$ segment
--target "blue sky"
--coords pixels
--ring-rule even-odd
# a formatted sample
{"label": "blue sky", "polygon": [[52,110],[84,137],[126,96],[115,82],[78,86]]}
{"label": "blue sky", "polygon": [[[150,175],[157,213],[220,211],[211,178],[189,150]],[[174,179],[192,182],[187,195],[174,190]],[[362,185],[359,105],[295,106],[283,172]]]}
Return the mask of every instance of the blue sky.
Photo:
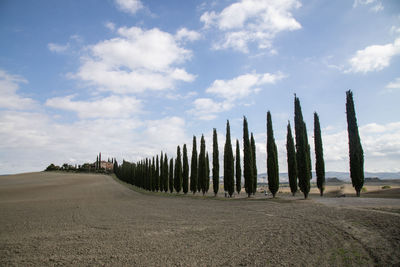
{"label": "blue sky", "polygon": [[313,111],[319,112],[327,171],[348,171],[348,154],[345,109],[345,91],[351,89],[354,93],[356,109],[365,156],[365,171],[400,171],[400,107],[400,4],[397,0],[313,1],[286,0],[196,1],[93,0],[81,1],[37,1],[1,0],[0,5],[0,137],[0,174],[43,170],[50,163],[61,164],[65,162],[76,164],[95,160],[95,155],[101,151],[103,156],[134,161],[164,151],[174,157],[177,145],[187,144],[190,152],[192,136],[204,134],[210,154],[212,129],[218,128],[220,152],[224,149],[226,120],[230,119],[232,139],[242,141],[242,117],[247,116],[250,130],[256,137],[258,171],[266,171],[266,111],[271,110],[281,172],[286,171],[286,126],[289,119],[293,123],[293,96],[295,92],[300,99],[313,150]]}

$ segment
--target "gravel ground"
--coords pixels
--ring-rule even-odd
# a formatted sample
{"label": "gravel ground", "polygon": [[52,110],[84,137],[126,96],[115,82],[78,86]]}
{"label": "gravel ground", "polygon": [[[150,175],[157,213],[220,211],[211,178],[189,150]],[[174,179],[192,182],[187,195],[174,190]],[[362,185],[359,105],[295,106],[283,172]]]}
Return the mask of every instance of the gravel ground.
{"label": "gravel ground", "polygon": [[400,233],[399,204],[390,204],[391,209],[384,203],[379,203],[372,209],[343,207],[334,203],[320,204],[316,197],[310,200],[279,198],[274,200],[265,198],[245,199],[219,199],[184,196],[179,197],[138,192],[108,176],[103,175],[56,173],[32,173],[0,177],[0,266],[38,266],[73,265],[118,266],[122,265],[141,266],[210,266],[221,265],[236,266],[240,265],[263,266],[383,266],[400,265]]}

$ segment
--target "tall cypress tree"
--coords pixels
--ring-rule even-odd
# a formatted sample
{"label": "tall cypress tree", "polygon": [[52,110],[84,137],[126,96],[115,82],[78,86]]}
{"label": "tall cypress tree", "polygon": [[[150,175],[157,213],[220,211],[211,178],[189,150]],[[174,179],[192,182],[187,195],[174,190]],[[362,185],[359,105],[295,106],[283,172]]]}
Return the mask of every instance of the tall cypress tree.
{"label": "tall cypress tree", "polygon": [[163,177],[164,182],[163,189],[164,187],[164,192],[168,192],[169,178],[169,174],[168,161],[168,157],[166,153],[164,156],[164,162],[163,166],[164,174],[163,173],[164,177],[164,179]]}
{"label": "tall cypress tree", "polygon": [[199,159],[198,172],[198,183],[203,193],[204,196],[205,192],[205,188],[206,172],[206,167],[207,169],[206,162],[206,155],[205,157],[206,151],[206,149],[205,142],[203,134],[201,138],[200,149]]}
{"label": "tall cypress tree", "polygon": [[255,141],[253,135],[253,133],[251,133],[251,141],[252,157],[253,175],[253,196],[257,191],[257,173],[256,156],[256,150]]}
{"label": "tall cypress tree", "polygon": [[174,189],[174,169],[173,158],[170,159],[169,178],[169,187],[170,193],[172,193]]}
{"label": "tall cypress tree", "polygon": [[270,111],[268,111],[267,114],[267,163],[268,181],[268,185],[269,189],[273,196],[274,198],[279,189],[279,173],[278,158],[277,149],[274,137],[273,130],[271,115]]}
{"label": "tall cypress tree", "polygon": [[219,154],[218,147],[217,132],[215,128],[213,130],[213,166],[212,170],[213,184],[213,192],[216,197],[219,189]]}
{"label": "tall cypress tree", "polygon": [[210,177],[210,168],[208,152],[206,152],[206,173],[205,188],[205,192],[207,193],[209,189]]}
{"label": "tall cypress tree", "polygon": [[286,143],[287,153],[288,173],[289,183],[292,195],[294,196],[298,189],[297,178],[297,168],[296,155],[294,142],[291,129],[290,122],[288,122],[287,131],[287,141]]}
{"label": "tall cypress tree", "polygon": [[164,157],[163,152],[161,152],[160,161],[160,175],[159,173],[160,179],[160,189],[159,187],[160,192],[163,192],[164,190]]}
{"label": "tall cypress tree", "polygon": [[157,154],[156,156],[156,181],[155,190],[158,192],[160,188],[160,173],[159,158]]}
{"label": "tall cypress tree", "polygon": [[190,181],[190,189],[193,194],[195,194],[197,190],[198,172],[198,164],[197,149],[196,138],[197,137],[193,136],[193,144],[191,161],[191,165],[190,172],[191,170]]}
{"label": "tall cypress tree", "polygon": [[240,156],[240,152],[239,141],[240,140],[236,139],[236,164],[235,168],[236,184],[236,190],[238,194],[240,194],[241,188],[241,169]]}
{"label": "tall cypress tree", "polygon": [[152,163],[150,168],[151,178],[151,191],[153,191],[154,192],[156,188],[156,174],[155,159],[153,155],[152,159]]}
{"label": "tall cypress tree", "polygon": [[295,108],[295,123],[296,145],[296,157],[298,174],[299,184],[299,189],[303,192],[305,200],[307,198],[310,190],[311,170],[310,147],[308,141],[306,125],[303,119],[299,98],[298,99],[295,94],[295,102],[294,100]]}
{"label": "tall cypress tree", "polygon": [[244,149],[243,158],[244,162],[243,167],[243,172],[245,184],[245,189],[248,196],[249,198],[253,191],[254,186],[253,179],[253,174],[252,155],[252,151],[250,143],[248,128],[248,125],[246,117],[244,117],[243,126],[243,145]]}
{"label": "tall cypress tree", "polygon": [[177,146],[177,156],[175,165],[175,169],[174,178],[175,178],[174,183],[174,187],[177,193],[178,193],[181,191],[182,187],[182,160],[180,148],[181,147]]}
{"label": "tall cypress tree", "polygon": [[183,149],[183,171],[182,176],[183,182],[182,180],[183,193],[186,194],[187,194],[188,190],[189,168],[188,162],[187,149],[186,144],[184,144]]}
{"label": "tall cypress tree", "polygon": [[350,173],[352,184],[356,191],[357,196],[360,197],[360,192],[363,186],[364,182],[364,159],[363,150],[359,134],[353,98],[353,94],[351,90],[346,91],[346,110],[348,129],[349,148],[350,168]]}
{"label": "tall cypress tree", "polygon": [[323,147],[321,133],[319,118],[318,114],[315,111],[314,116],[314,137],[315,151],[316,165],[317,187],[319,188],[320,192],[320,196],[323,196],[323,194],[325,187],[325,170],[323,152]]}
{"label": "tall cypress tree", "polygon": [[234,191],[234,161],[232,147],[231,140],[230,127],[229,120],[227,121],[226,130],[226,137],[224,151],[224,182],[226,185],[224,184],[224,187],[228,193],[230,197],[231,197]]}
{"label": "tall cypress tree", "polygon": [[146,181],[145,184],[146,184],[145,188],[146,190],[150,190],[150,184],[151,186],[150,179],[151,181],[150,177],[149,166],[149,161],[147,157],[146,159],[145,167],[146,171],[145,169],[146,174],[145,177]]}

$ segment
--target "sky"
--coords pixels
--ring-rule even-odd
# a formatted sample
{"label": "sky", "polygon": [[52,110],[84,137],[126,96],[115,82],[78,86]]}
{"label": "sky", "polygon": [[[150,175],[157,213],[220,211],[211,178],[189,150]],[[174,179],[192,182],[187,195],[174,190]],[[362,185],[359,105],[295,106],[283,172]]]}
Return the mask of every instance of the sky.
{"label": "sky", "polygon": [[[326,170],[347,172],[349,168],[347,126],[345,110],[346,90],[353,90],[357,118],[365,157],[365,172],[400,172],[400,2],[396,0],[324,0],[218,0],[201,1],[159,0],[75,0],[65,1],[43,0],[0,0],[0,174],[40,171],[50,164],[94,162],[98,153],[102,151],[103,159],[113,157],[134,162],[164,152],[175,158],[177,145],[187,144],[190,156],[194,134],[199,142],[204,133],[208,152],[212,154],[212,130],[217,128],[221,169],[227,119],[230,123],[234,150],[237,138],[242,151],[243,116],[247,117],[250,129],[256,140],[258,173],[266,172],[266,112],[271,111],[275,137],[278,149],[280,173],[287,171],[286,156],[286,132],[288,121],[293,125],[294,113],[294,93],[299,97],[313,155],[313,113],[317,112],[320,118]],[[316,161],[312,158],[313,170]]]}

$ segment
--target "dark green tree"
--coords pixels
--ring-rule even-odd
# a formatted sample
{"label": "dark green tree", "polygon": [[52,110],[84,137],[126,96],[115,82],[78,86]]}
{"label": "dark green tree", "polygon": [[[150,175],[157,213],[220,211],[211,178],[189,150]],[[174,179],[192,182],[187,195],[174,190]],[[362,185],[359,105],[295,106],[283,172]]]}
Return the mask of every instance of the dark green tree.
{"label": "dark green tree", "polygon": [[213,184],[213,192],[216,197],[219,189],[219,154],[218,147],[217,132],[215,128],[213,130],[213,166],[212,170]]}
{"label": "dark green tree", "polygon": [[151,185],[151,191],[153,191],[153,193],[156,189],[156,174],[155,159],[153,155],[152,159],[152,163],[150,169]]}
{"label": "dark green tree", "polygon": [[164,182],[163,189],[164,187],[164,192],[168,192],[169,180],[169,174],[168,161],[168,157],[166,153],[164,156],[164,162],[163,166],[164,174],[163,173],[164,179],[163,177]]}
{"label": "dark green tree", "polygon": [[231,197],[234,191],[234,161],[232,147],[231,141],[230,126],[229,121],[228,119],[226,126],[226,137],[224,149],[224,188],[228,193],[230,197]]}
{"label": "dark green tree", "polygon": [[291,129],[290,122],[288,122],[287,131],[287,141],[286,145],[287,151],[288,174],[289,183],[292,195],[295,196],[296,193],[298,189],[297,178],[297,171],[296,154],[294,142],[292,135],[292,131]]}
{"label": "dark green tree", "polygon": [[253,196],[257,191],[257,173],[256,156],[256,150],[255,141],[253,135],[253,133],[251,133],[251,141],[252,157],[253,175]]}
{"label": "dark green tree", "polygon": [[114,163],[113,168],[114,173],[118,176],[117,171],[118,173],[118,164],[116,159],[114,159]]}
{"label": "dark green tree", "polygon": [[348,90],[346,93],[346,110],[348,130],[349,147],[350,169],[350,173],[352,184],[356,191],[357,196],[360,197],[360,192],[363,186],[364,182],[364,159],[363,150],[359,134],[354,104],[352,91]]}
{"label": "dark green tree", "polygon": [[253,170],[252,155],[252,151],[250,143],[248,128],[248,125],[246,117],[244,117],[243,126],[243,145],[244,149],[243,158],[244,163],[243,166],[243,171],[245,186],[246,194],[247,192],[249,198],[251,194],[253,194],[254,183],[253,182]]}
{"label": "dark green tree", "polygon": [[279,173],[278,158],[277,149],[274,137],[273,131],[272,120],[270,111],[268,111],[267,114],[267,165],[268,181],[268,185],[269,189],[273,196],[274,198],[279,189]]}
{"label": "dark green tree", "polygon": [[180,148],[181,147],[177,146],[177,156],[175,165],[174,182],[174,187],[177,193],[178,193],[181,191],[182,187],[182,160]]}
{"label": "dark green tree", "polygon": [[183,182],[182,180],[183,193],[186,194],[187,194],[188,190],[189,174],[189,169],[188,160],[187,149],[186,144],[184,144],[183,149],[183,171],[182,176]]}
{"label": "dark green tree", "polygon": [[159,187],[160,192],[163,192],[164,190],[164,157],[163,152],[161,152],[160,163],[160,175],[159,173],[160,179],[160,184],[159,182],[160,188]]}
{"label": "dark green tree", "polygon": [[239,142],[237,138],[236,141],[236,164],[235,168],[236,184],[236,190],[239,195],[241,191],[241,168],[240,155],[240,151]]}
{"label": "dark green tree", "polygon": [[195,194],[197,190],[198,172],[198,164],[197,149],[196,138],[197,137],[193,136],[193,144],[191,161],[190,176],[190,189],[193,194]]}
{"label": "dark green tree", "polygon": [[207,173],[206,175],[207,170],[206,161],[206,148],[204,136],[202,135],[201,139],[200,148],[199,160],[198,171],[198,183],[204,195],[206,191],[206,179]]}
{"label": "dark green tree", "polygon": [[169,168],[170,166],[169,171],[169,187],[170,193],[172,193],[174,189],[174,169],[173,158],[171,158],[170,161]]}
{"label": "dark green tree", "polygon": [[159,158],[157,154],[156,156],[156,165],[155,178],[156,176],[155,190],[158,192],[160,188],[160,173]]}
{"label": "dark green tree", "polygon": [[210,177],[210,168],[208,152],[206,152],[206,173],[205,188],[205,192],[207,193],[209,189]]}
{"label": "dark green tree", "polygon": [[325,187],[325,170],[323,152],[323,147],[321,133],[319,118],[318,114],[314,111],[314,135],[315,153],[316,165],[317,187],[319,188],[320,192],[320,196],[323,196],[323,194]]}
{"label": "dark green tree", "polygon": [[300,189],[303,193],[306,200],[310,190],[311,170],[310,147],[308,141],[306,125],[303,119],[299,97],[298,99],[295,94],[295,102],[294,100],[295,108],[295,118],[296,152],[296,156],[299,184]]}

